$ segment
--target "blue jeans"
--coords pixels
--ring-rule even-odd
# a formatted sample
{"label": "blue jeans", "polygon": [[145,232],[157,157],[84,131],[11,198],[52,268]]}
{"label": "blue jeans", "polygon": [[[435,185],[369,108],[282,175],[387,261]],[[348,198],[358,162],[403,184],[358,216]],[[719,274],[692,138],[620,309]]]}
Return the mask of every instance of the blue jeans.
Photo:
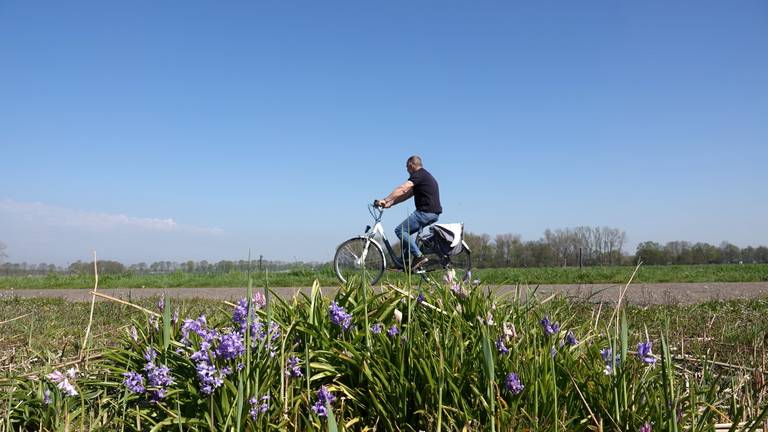
{"label": "blue jeans", "polygon": [[405,263],[406,251],[405,246],[407,242],[410,253],[410,257],[417,258],[422,255],[416,244],[415,238],[411,235],[418,232],[423,228],[435,222],[439,219],[439,214],[422,212],[418,210],[414,212],[399,225],[395,229],[395,234],[401,243],[403,260]]}

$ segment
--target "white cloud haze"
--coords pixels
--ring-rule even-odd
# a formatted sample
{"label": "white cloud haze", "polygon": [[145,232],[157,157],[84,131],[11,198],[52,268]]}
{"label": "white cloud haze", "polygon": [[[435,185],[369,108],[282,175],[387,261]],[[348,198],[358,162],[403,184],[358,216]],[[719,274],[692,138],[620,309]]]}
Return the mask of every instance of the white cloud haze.
{"label": "white cloud haze", "polygon": [[86,211],[38,202],[22,202],[3,198],[0,202],[0,240],[8,246],[7,252],[9,261],[18,262],[26,261],[31,263],[44,262],[63,264],[80,259],[88,260],[91,251],[96,250],[100,258],[117,260],[127,263],[146,261],[174,259],[211,259],[211,249],[240,251],[241,246],[233,242],[225,231],[219,228],[203,227],[180,223],[171,218],[138,217],[129,215]]}

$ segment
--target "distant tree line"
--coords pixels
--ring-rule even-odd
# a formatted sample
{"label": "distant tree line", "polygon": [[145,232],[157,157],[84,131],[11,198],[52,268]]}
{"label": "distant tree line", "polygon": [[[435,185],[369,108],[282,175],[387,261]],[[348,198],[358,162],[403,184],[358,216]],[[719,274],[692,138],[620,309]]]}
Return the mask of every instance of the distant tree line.
{"label": "distant tree line", "polygon": [[525,267],[619,265],[625,263],[626,258],[623,254],[623,249],[626,243],[626,233],[618,228],[581,226],[573,228],[546,230],[543,237],[537,240],[524,241],[519,234],[499,234],[494,237],[484,234],[465,233],[464,239],[471,250],[473,267],[483,268],[492,267]]}
{"label": "distant tree line", "polygon": [[694,244],[684,241],[672,241],[662,245],[656,242],[648,242],[639,243],[634,259],[642,259],[643,263],[654,265],[677,264],[713,264],[736,263],[768,263],[768,247],[762,246],[741,248],[728,242],[723,242],[718,246],[700,242]]}
{"label": "distant tree line", "polygon": [[[464,239],[472,251],[472,264],[476,268],[513,267],[550,267],[573,266],[632,265],[640,260],[647,265],[750,263],[768,263],[768,247],[762,246],[741,248],[728,242],[723,242],[718,246],[702,242],[670,241],[663,245],[652,241],[639,243],[633,255],[625,254],[626,233],[618,228],[581,226],[572,228],[546,230],[539,240],[523,240],[519,234],[499,234],[492,237],[486,234],[465,233]],[[219,273],[255,271],[313,271],[330,269],[329,263],[293,262],[258,260],[223,260],[216,262],[187,260],[183,262],[159,261],[148,264],[143,262],[127,266],[117,261],[99,260],[98,265],[100,274],[164,274],[177,272],[194,273]],[[0,241],[0,275],[6,276],[60,274],[86,275],[93,274],[93,262],[77,261],[66,267],[43,263],[37,264],[3,262],[6,246]]]}
{"label": "distant tree line", "polygon": [[[257,261],[239,260],[235,261],[223,260],[216,262],[187,260],[183,262],[165,261],[159,261],[149,264],[141,262],[136,264],[128,265],[113,260],[97,260],[99,274],[104,275],[113,274],[136,274],[140,275],[163,274],[178,272],[203,274],[216,273],[227,273],[235,271],[246,272],[250,269],[254,272],[268,270],[274,272],[305,269],[313,270],[322,265],[315,263],[272,261],[263,260]],[[0,263],[0,276],[46,275],[54,273],[76,275],[90,275],[94,273],[94,263],[79,260],[65,267],[44,263],[37,264],[19,263]]]}

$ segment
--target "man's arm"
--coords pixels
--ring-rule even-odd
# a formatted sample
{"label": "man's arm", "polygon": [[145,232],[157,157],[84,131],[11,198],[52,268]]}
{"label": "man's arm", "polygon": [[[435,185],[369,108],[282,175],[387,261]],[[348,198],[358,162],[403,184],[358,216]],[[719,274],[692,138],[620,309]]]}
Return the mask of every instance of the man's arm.
{"label": "man's arm", "polygon": [[385,198],[380,201],[386,209],[393,205],[397,204],[406,200],[413,196],[413,190],[414,184],[409,180],[404,183],[396,188]]}

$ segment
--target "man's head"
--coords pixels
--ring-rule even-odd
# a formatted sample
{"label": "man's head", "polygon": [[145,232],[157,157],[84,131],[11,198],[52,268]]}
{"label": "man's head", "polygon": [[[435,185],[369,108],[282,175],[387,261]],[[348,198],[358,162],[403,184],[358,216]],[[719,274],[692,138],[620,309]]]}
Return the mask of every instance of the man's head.
{"label": "man's head", "polygon": [[420,157],[416,155],[412,155],[414,156],[409,157],[406,164],[406,167],[409,174],[413,174],[413,173],[422,168],[422,161]]}

